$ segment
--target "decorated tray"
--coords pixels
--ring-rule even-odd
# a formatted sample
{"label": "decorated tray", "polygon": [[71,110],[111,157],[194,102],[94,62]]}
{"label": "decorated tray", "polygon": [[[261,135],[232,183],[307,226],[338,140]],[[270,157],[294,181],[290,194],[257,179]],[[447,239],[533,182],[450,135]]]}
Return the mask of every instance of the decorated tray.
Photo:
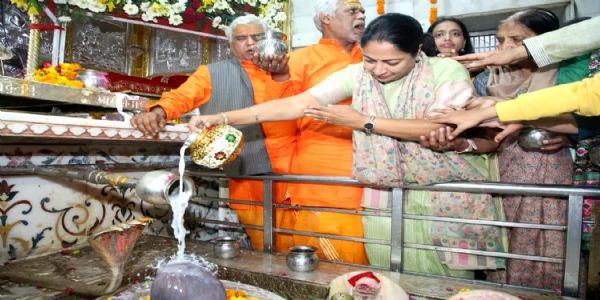
{"label": "decorated tray", "polygon": [[[229,289],[233,289],[237,291],[243,291],[247,298],[254,297],[263,300],[285,300],[282,297],[272,292],[247,284],[225,280],[221,280],[222,283],[226,290]],[[150,300],[150,290],[153,282],[149,280],[138,284],[136,284],[127,289],[117,293],[109,298],[103,297],[97,299],[108,300]]]}

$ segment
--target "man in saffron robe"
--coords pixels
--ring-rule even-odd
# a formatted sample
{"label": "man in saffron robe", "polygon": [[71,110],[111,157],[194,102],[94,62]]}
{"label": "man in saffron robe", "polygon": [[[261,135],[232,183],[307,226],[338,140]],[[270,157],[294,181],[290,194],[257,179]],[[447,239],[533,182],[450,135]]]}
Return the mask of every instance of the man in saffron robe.
{"label": "man in saffron robe", "polygon": [[[154,135],[165,125],[167,120],[173,120],[199,106],[202,114],[214,113],[232,108],[241,108],[261,103],[273,99],[270,95],[271,86],[285,85],[276,82],[281,74],[288,75],[286,57],[274,57],[271,65],[280,67],[282,72],[272,68],[273,73],[263,70],[251,61],[255,55],[257,42],[264,38],[267,27],[259,18],[253,15],[247,15],[235,19],[226,32],[229,39],[232,58],[216,63],[201,66],[178,88],[164,94],[158,103],[148,107],[148,111],[132,118],[131,123],[134,127],[145,133]],[[253,175],[269,173],[288,173],[296,138],[296,125],[294,121],[266,123],[256,127],[245,127],[241,129],[244,134],[245,144],[242,152],[233,165],[225,167],[226,173],[233,175]],[[262,181],[232,180],[230,184],[230,198],[239,200],[262,201]],[[262,225],[262,207],[244,204],[231,204],[237,211],[242,224]],[[246,230],[254,249],[262,249],[262,231]],[[285,198],[287,183],[275,183],[273,187],[274,202]]]}
{"label": "man in saffron robe", "polygon": [[[358,44],[365,26],[364,10],[359,0],[317,0],[315,4],[316,12],[314,18],[315,25],[323,33],[319,42],[293,52],[289,58],[290,80],[293,84],[280,97],[301,93],[312,87],[331,74],[344,68],[350,64],[361,63],[362,53]],[[297,120],[298,132],[296,151],[293,158],[290,173],[326,176],[352,176],[352,130],[318,121],[308,117]],[[361,210],[362,187],[328,184],[290,183],[288,190],[291,196],[292,204],[311,206]],[[296,230],[357,237],[363,237],[363,227],[360,215],[353,215],[337,213],[299,210],[294,213],[287,211],[284,218],[285,227]],[[329,260],[360,264],[368,264],[363,243],[297,235],[293,235],[293,243],[316,246],[318,255]],[[340,104],[350,104],[352,99],[347,99]]]}

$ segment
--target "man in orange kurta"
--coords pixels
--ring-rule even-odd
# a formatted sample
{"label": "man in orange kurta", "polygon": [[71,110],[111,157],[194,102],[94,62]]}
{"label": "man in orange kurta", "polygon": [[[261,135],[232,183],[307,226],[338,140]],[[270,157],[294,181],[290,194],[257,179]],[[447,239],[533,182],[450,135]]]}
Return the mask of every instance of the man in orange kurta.
{"label": "man in orange kurta", "polygon": [[[299,93],[307,90],[331,74],[344,68],[350,64],[361,63],[362,55],[358,42],[364,29],[365,21],[364,9],[359,1],[355,0],[338,1],[334,0],[321,0],[316,5],[318,18],[314,22],[323,34],[319,42],[293,52],[289,61],[290,79],[293,83],[293,93]],[[328,176],[352,176],[352,130],[318,121],[305,116],[297,121],[299,130],[296,149],[292,162],[290,173]],[[294,183],[289,186],[292,204],[357,210],[361,209],[362,188],[345,185]],[[293,229],[297,230],[358,237],[364,237],[361,216],[326,212],[297,211],[292,217],[288,212],[285,219],[294,218]],[[317,247],[320,256],[330,260],[361,264],[368,264],[363,243],[295,235],[293,239],[295,244],[308,244]],[[352,99],[346,99],[342,104],[350,104]]]}
{"label": "man in orange kurta", "polygon": [[[174,119],[210,101],[213,85],[227,85],[227,82],[212,82],[208,66],[204,65],[198,68],[181,86],[174,90],[163,94],[159,102],[149,107],[148,112],[140,114],[132,118],[131,122],[134,127],[148,134],[155,134],[165,125],[166,121]],[[251,61],[256,51],[256,42],[264,36],[265,26],[257,19],[245,16],[244,22],[238,24],[234,21],[229,35],[231,54],[238,59],[243,71],[247,74],[253,90],[254,104],[258,104],[273,99],[269,94],[270,86],[276,86],[280,89],[283,85],[275,81],[277,74],[272,74],[260,68]],[[272,173],[288,173],[292,154],[294,150],[297,128],[294,120],[284,122],[273,122],[261,124],[265,145],[271,164]],[[239,200],[262,201],[262,181],[232,180],[229,187],[230,191],[230,198]],[[241,224],[262,225],[262,208],[257,206],[240,204],[230,204],[237,210]],[[275,183],[273,187],[273,202],[280,202],[286,198],[287,183]],[[262,231],[246,230],[254,249],[263,249]]]}

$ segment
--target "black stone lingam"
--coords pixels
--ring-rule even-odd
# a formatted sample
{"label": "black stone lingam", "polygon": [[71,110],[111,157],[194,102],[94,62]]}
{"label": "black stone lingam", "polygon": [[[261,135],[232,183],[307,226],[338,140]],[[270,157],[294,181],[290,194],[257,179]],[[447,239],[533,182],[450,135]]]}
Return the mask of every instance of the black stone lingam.
{"label": "black stone lingam", "polygon": [[182,300],[193,300],[197,299],[214,300],[225,300],[226,296],[225,289],[222,283],[210,272],[206,270],[204,266],[194,261],[176,261],[160,267],[151,287],[151,300],[171,300],[175,299]]}

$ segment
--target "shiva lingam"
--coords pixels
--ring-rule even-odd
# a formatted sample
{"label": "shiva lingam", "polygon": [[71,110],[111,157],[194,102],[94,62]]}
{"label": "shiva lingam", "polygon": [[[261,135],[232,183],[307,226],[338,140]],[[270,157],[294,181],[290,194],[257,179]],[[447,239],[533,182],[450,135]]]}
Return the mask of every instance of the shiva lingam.
{"label": "shiva lingam", "polygon": [[120,287],[124,273],[124,268],[136,243],[141,236],[144,228],[154,220],[150,218],[139,218],[113,226],[89,236],[88,241],[94,251],[108,269],[108,275],[105,269],[94,266],[91,274],[85,268],[81,268],[79,277],[74,275],[77,271],[71,272],[68,264],[62,265],[51,260],[37,259],[30,259],[12,263],[0,269],[0,277],[31,284],[51,289],[62,290],[68,289],[70,293],[89,296],[98,296],[110,294]]}

